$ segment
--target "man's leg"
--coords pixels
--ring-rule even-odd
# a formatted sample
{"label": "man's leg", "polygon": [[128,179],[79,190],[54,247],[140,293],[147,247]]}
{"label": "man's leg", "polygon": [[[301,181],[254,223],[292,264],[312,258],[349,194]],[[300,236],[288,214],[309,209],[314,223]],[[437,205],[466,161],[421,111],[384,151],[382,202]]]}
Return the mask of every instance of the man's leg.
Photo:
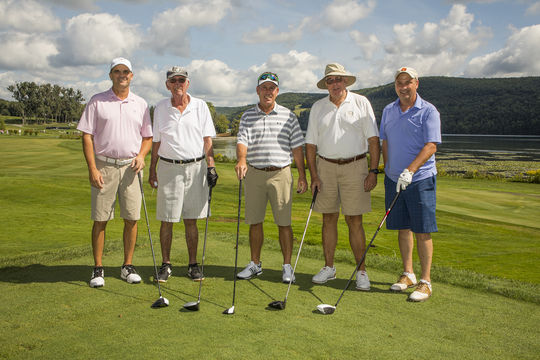
{"label": "man's leg", "polygon": [[325,258],[325,266],[333,267],[334,263],[334,255],[337,243],[337,239],[338,235],[337,230],[337,224],[339,216],[339,212],[337,213],[323,213],[322,238],[323,251]]}
{"label": "man's leg", "polygon": [[189,260],[189,264],[193,264],[197,263],[197,258],[198,236],[197,219],[185,219],[183,220],[185,227],[185,234]]}
{"label": "man's leg", "polygon": [[132,260],[136,243],[137,237],[137,220],[128,220],[124,219],[123,241],[124,243],[124,265],[128,265],[132,264]]}
{"label": "man's leg", "polygon": [[[254,224],[250,225],[249,233],[249,237],[251,254],[251,260],[256,264],[260,264],[261,251],[264,239],[263,223]],[[280,239],[281,241],[281,236]]]}
{"label": "man's leg", "polygon": [[[366,247],[366,242],[365,233],[363,228],[362,215],[357,215],[353,216],[345,216],[345,219],[348,226],[349,232],[349,240],[351,248],[355,258],[356,264],[360,261],[365,251]],[[361,270],[365,270],[365,259],[359,269]]]}
{"label": "man's leg", "polygon": [[432,262],[433,246],[432,238],[430,233],[415,233],[417,244],[417,249],[420,261],[421,267],[421,279],[426,281],[431,282],[430,277],[430,271]]}
{"label": "man's leg", "polygon": [[105,231],[108,221],[94,221],[92,229],[92,245],[94,261],[96,267],[102,267],[102,258],[104,246],[105,235]]}
{"label": "man's leg", "polygon": [[162,221],[160,228],[160,239],[162,258],[163,263],[170,263],[170,254],[172,243],[173,222]]}
{"label": "man's leg", "polygon": [[413,245],[414,247],[412,232],[408,229],[400,229],[398,233],[398,238],[399,246],[403,264],[403,268],[404,272],[414,274],[412,254],[413,256]]}
{"label": "man's leg", "polygon": [[289,224],[289,226],[278,226],[279,230],[279,239],[284,261],[283,260],[283,264],[290,264],[291,260],[293,244],[293,235],[292,228]]}

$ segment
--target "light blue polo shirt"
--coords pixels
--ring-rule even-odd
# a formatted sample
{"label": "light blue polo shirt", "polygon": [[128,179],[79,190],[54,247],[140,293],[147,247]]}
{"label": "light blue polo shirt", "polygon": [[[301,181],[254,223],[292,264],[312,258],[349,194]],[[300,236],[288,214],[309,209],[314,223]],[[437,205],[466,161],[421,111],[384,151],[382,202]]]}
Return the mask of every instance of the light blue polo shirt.
{"label": "light blue polo shirt", "polygon": [[[430,103],[424,100],[417,93],[417,98],[413,107],[404,112],[401,111],[399,99],[385,107],[383,111],[380,128],[380,139],[387,141],[388,148],[387,157],[387,161],[385,165],[385,173],[392,181],[397,182],[400,174],[416,157],[427,142],[441,143],[441,136],[440,115],[436,108]],[[432,155],[413,175],[413,182],[428,178],[437,174],[435,159],[435,155]]]}

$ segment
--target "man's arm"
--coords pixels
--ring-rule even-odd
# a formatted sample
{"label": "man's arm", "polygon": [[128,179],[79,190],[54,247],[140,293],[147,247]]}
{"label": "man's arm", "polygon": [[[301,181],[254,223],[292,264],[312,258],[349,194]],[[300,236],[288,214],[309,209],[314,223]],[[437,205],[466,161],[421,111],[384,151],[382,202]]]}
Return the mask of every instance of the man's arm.
{"label": "man's arm", "polygon": [[416,157],[407,168],[410,172],[415,173],[432,155],[436,153],[437,149],[437,147],[436,143],[430,142],[424,144],[424,146],[421,150]]}
{"label": "man's arm", "polygon": [[208,136],[203,138],[204,142],[204,151],[206,158],[207,166],[210,167],[215,167],[214,157],[213,146],[212,137]]}
{"label": "man's arm", "polygon": [[[378,167],[380,156],[380,148],[379,137],[375,136],[368,138],[368,146],[370,157],[370,169],[377,169]],[[364,190],[369,192],[375,188],[377,184],[377,174],[370,172],[369,171],[368,175],[364,181]]]}
{"label": "man's arm", "polygon": [[306,159],[308,167],[310,172],[311,182],[311,190],[313,194],[316,188],[320,192],[322,189],[322,185],[318,176],[316,162],[317,146],[313,144],[306,143]]}
{"label": "man's arm", "polygon": [[89,180],[91,185],[99,189],[103,187],[104,183],[103,178],[101,172],[97,169],[95,161],[95,157],[93,139],[93,135],[87,133],[83,133],[82,141],[83,147],[83,152],[87,163],[89,174]]}
{"label": "man's arm", "polygon": [[307,189],[307,183],[305,170],[304,159],[304,154],[302,146],[300,146],[293,149],[292,150],[293,157],[297,167],[299,179],[298,177],[297,193],[303,194]]}
{"label": "man's arm", "polygon": [[132,162],[130,166],[134,170],[136,174],[137,173],[142,170],[145,166],[145,162],[144,160],[146,156],[152,147],[152,137],[144,137],[142,140],[140,150],[138,154]]}
{"label": "man's arm", "polygon": [[149,171],[149,182],[151,187],[156,188],[157,188],[158,184],[157,174],[156,170],[159,154],[158,156],[158,151],[160,147],[161,142],[153,142],[152,144],[151,161]]}
{"label": "man's arm", "polygon": [[235,171],[239,180],[243,179],[245,177],[247,170],[247,163],[246,159],[247,155],[247,146],[243,144],[239,143],[237,143],[236,149],[237,163],[235,167]]}

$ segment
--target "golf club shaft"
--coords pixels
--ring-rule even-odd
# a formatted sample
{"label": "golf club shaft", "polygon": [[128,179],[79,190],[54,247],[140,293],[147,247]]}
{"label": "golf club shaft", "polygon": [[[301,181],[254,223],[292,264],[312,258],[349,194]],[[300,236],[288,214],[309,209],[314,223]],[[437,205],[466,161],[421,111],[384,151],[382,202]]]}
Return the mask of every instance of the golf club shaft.
{"label": "golf club shaft", "polygon": [[[201,265],[201,274],[204,279],[204,268],[205,254],[206,244],[207,238],[208,224],[210,213],[210,209],[212,193],[212,187],[209,187],[208,205],[206,221],[205,228],[204,240],[203,245],[203,249]],[[198,304],[200,302],[201,297],[202,281],[203,283],[202,278],[199,284]]]}
{"label": "golf club shaft", "polygon": [[242,187],[242,179],[240,179],[239,182],[239,190],[238,199],[239,197],[238,205],[237,226],[236,236],[235,257],[234,275],[233,284],[233,292],[232,307],[234,307],[235,301],[235,290],[236,288],[237,270],[238,253],[239,237],[240,217],[241,213],[241,209]]}
{"label": "golf club shaft", "polygon": [[351,275],[345,287],[336,303],[333,307],[337,307],[337,306],[350,284],[355,273],[357,273],[361,265],[364,261],[368,251],[372,244],[379,231],[382,227],[388,215],[392,209],[398,198],[401,192],[400,190],[396,194],[385,214],[380,223],[369,244],[363,254],[355,269]]}
{"label": "golf club shaft", "polygon": [[287,300],[288,296],[294,276],[297,265],[302,247],[305,237],[312,212],[313,208],[318,192],[318,188],[315,188],[312,199],[306,223],[301,241],[298,251],[293,270],[284,301],[285,303]]}
{"label": "golf club shaft", "polygon": [[142,179],[141,172],[138,172],[138,177],[141,190],[142,199],[145,216],[148,232],[151,248],[154,266],[155,274],[155,279],[157,283],[160,299],[162,296],[160,285],[158,279],[158,274],[155,256],[153,244],[149,222],[148,217],[147,210],[144,193],[143,187],[143,183]]}

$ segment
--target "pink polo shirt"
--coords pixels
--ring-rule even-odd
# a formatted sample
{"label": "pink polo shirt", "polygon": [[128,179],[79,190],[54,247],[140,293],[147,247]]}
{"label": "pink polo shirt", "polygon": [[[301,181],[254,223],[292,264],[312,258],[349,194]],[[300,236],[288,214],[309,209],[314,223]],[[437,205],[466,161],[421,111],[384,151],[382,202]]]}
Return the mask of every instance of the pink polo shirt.
{"label": "pink polo shirt", "polygon": [[94,148],[95,154],[119,159],[125,159],[134,157],[139,153],[143,137],[152,137],[152,128],[148,106],[145,100],[130,91],[128,97],[121,101],[110,88],[110,90],[94,95],[87,104],[76,129],[94,136]]}

